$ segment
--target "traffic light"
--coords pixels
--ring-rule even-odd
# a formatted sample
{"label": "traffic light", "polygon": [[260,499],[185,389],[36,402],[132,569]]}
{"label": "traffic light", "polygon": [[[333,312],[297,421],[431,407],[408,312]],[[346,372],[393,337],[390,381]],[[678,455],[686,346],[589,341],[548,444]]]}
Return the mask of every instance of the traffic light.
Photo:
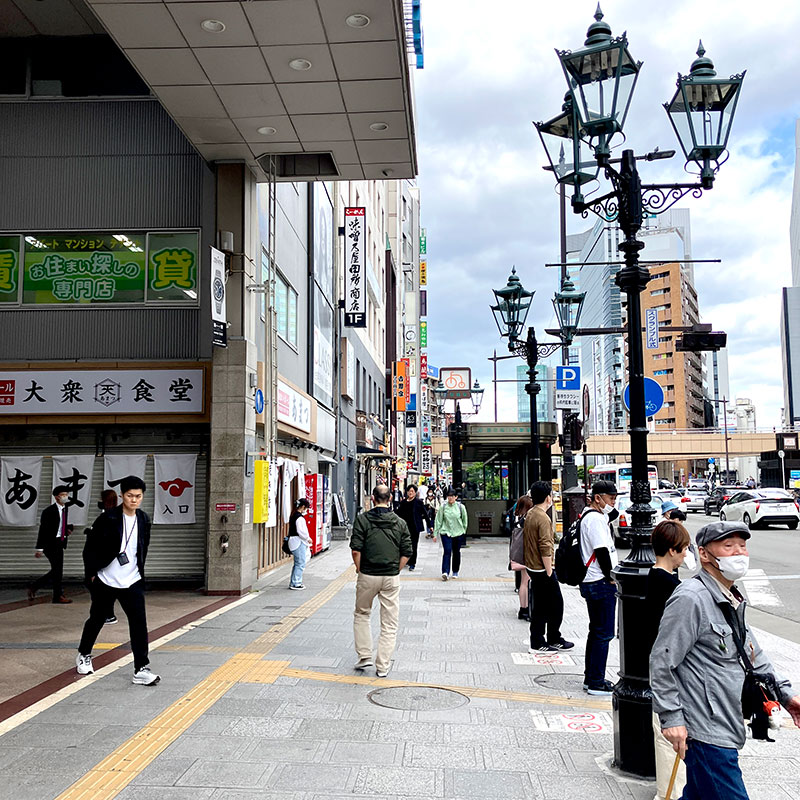
{"label": "traffic light", "polygon": [[727,336],[726,332],[698,331],[688,331],[683,333],[681,337],[677,339],[675,346],[675,351],[703,352],[701,351],[718,351],[726,346]]}
{"label": "traffic light", "polygon": [[572,414],[568,424],[568,428],[571,444],[571,448],[574,452],[580,450],[583,445],[584,440],[583,435],[583,424],[577,414]]}

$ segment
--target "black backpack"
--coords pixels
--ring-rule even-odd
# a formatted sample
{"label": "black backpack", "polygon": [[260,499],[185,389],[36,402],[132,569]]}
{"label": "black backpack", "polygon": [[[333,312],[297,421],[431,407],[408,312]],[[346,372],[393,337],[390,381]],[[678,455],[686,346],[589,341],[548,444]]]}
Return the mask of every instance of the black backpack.
{"label": "black backpack", "polygon": [[[555,572],[559,582],[571,586],[578,586],[585,579],[588,567],[596,558],[594,552],[586,565],[584,564],[581,549],[581,532],[580,525],[582,517],[579,517],[570,527],[559,543],[555,553]],[[594,509],[590,509],[583,513],[588,513]]]}

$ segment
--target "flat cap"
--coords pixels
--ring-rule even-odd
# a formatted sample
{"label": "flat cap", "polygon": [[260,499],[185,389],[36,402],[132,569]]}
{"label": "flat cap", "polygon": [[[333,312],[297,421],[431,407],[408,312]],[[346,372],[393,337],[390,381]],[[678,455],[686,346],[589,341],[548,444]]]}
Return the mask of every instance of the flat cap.
{"label": "flat cap", "polygon": [[742,521],[717,521],[704,526],[697,532],[695,541],[698,546],[704,546],[711,542],[720,540],[733,535],[739,536],[746,540],[750,538],[751,534],[749,528]]}

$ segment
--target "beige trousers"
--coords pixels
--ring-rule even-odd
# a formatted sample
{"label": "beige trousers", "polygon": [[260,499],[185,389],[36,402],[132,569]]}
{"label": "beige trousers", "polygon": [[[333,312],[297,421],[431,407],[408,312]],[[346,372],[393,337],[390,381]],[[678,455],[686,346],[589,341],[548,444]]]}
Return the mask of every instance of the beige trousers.
{"label": "beige trousers", "polygon": [[[652,714],[655,743],[657,794],[657,800],[664,800],[669,785],[676,754],[668,740],[663,736],[658,715],[654,713]],[[685,763],[681,760],[669,800],[678,800],[681,796],[686,783],[686,772]]]}
{"label": "beige trousers", "polygon": [[378,671],[388,671],[395,647],[399,608],[400,576],[376,576],[359,573],[357,578],[354,620],[354,637],[356,653],[359,659],[373,658],[373,646],[370,623],[373,602],[377,595],[380,603],[380,634],[375,662]]}

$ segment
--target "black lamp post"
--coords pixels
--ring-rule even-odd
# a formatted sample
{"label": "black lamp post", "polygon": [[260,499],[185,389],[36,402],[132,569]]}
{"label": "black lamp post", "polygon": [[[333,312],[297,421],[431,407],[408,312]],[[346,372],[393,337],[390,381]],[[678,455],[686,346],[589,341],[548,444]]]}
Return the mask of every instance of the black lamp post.
{"label": "black lamp post", "polygon": [[[719,80],[701,44],[688,76],[678,76],[676,95],[665,106],[688,163],[699,168],[700,183],[641,184],[636,161],[673,157],[674,151],[654,152],[637,157],[632,150],[623,150],[620,159],[610,159],[612,142],[622,131],[641,64],[630,56],[626,35],[614,38],[599,6],[582,49],[558,51],[576,117],[571,125],[544,131],[570,140],[573,153],[577,154],[578,139],[593,150],[594,160],[611,184],[611,191],[588,203],[581,193],[582,182],[574,177],[585,170],[576,154],[571,170],[552,157],[552,148],[546,151],[558,183],[573,187],[572,209],[586,217],[590,210],[606,222],[617,222],[625,237],[619,245],[625,264],[616,277],[617,284],[626,294],[630,407],[629,426],[632,471],[631,506],[633,548],[630,555],[615,571],[621,600],[619,626],[621,661],[620,680],[613,691],[615,765],[626,772],[652,777],[655,771],[651,718],[648,654],[641,646],[640,632],[644,624],[642,604],[647,572],[654,559],[650,541],[652,526],[651,496],[647,471],[648,464],[640,296],[650,278],[648,269],[639,264],[639,252],[645,245],[636,238],[644,213],[662,213],[689,193],[696,197],[712,187],[716,172],[725,159],[728,136],[745,73]],[[540,134],[550,123],[538,123]]]}
{"label": "black lamp post", "polygon": [[493,290],[497,303],[490,307],[492,311],[501,336],[509,340],[508,347],[511,352],[523,358],[528,366],[528,381],[524,387],[529,396],[530,410],[530,441],[528,457],[528,484],[541,479],[540,462],[540,442],[536,399],[541,388],[536,379],[536,370],[539,358],[546,358],[561,347],[562,343],[549,343],[541,345],[537,343],[534,328],[529,326],[525,342],[518,338],[523,330],[534,292],[525,291],[513,267],[505,288]]}

